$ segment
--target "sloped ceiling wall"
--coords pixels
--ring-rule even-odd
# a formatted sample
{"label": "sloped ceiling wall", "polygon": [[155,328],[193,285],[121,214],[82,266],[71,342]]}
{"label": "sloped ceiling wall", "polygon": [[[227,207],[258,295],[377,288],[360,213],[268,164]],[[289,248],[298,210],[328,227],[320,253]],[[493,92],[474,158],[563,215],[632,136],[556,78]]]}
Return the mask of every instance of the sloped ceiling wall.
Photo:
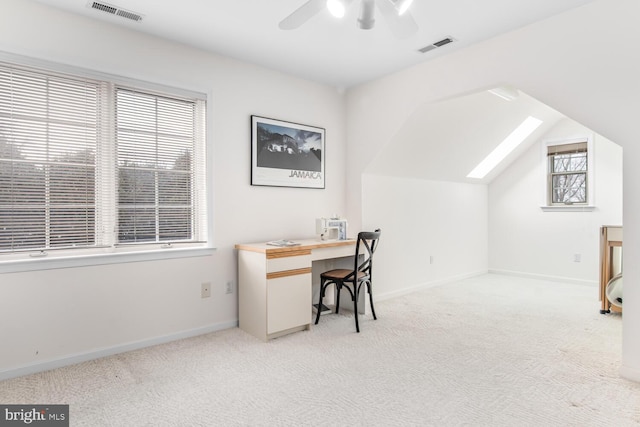
{"label": "sloped ceiling wall", "polygon": [[[373,174],[422,179],[477,183],[488,183],[565,116],[524,93],[518,91],[519,97],[509,101],[501,98],[487,91],[481,91],[434,103],[426,104],[416,110],[407,120],[403,126],[376,158],[368,166],[365,172]],[[529,116],[543,120],[543,124],[497,167],[482,180],[466,178],[467,174]]]}

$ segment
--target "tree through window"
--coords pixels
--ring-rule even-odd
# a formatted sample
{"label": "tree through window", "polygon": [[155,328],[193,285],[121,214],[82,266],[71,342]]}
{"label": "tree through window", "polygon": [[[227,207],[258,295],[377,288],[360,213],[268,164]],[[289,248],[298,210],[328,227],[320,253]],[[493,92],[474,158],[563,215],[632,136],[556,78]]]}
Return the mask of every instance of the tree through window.
{"label": "tree through window", "polygon": [[549,184],[549,204],[556,205],[587,204],[588,200],[587,182],[588,176],[588,157],[587,142],[580,142],[570,144],[552,145],[548,146],[547,151],[549,170],[548,178]]}

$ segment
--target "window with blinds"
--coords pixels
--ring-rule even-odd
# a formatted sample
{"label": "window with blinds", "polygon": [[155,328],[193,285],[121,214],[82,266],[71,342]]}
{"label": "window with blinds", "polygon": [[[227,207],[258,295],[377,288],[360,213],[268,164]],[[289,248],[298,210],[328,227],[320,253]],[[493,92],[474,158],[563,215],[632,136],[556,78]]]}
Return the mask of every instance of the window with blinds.
{"label": "window with blinds", "polygon": [[161,244],[165,249],[175,243],[196,243],[206,241],[205,156],[205,100],[149,91],[105,81],[48,72],[0,63],[0,254],[35,251],[46,255],[48,250],[105,248],[128,244]]}
{"label": "window with blinds", "polygon": [[547,153],[549,169],[548,178],[548,193],[550,205],[560,205],[587,204],[588,200],[588,146],[586,141],[582,142],[547,146]]}
{"label": "window with blinds", "polygon": [[195,102],[159,96],[123,88],[116,88],[116,132],[118,191],[117,215],[118,223],[118,243],[159,242],[193,240],[197,239],[195,215],[194,167],[193,163],[197,130],[196,126],[198,110]]}

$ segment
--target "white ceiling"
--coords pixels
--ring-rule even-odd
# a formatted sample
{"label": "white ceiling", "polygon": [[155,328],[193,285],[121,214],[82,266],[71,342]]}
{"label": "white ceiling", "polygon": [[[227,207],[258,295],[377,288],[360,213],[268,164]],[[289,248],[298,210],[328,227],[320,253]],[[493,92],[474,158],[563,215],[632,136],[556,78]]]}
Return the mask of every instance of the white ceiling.
{"label": "white ceiling", "polygon": [[[101,2],[143,15],[143,20],[136,22],[89,8],[90,0],[36,0],[42,3],[75,13],[172,40],[340,88],[345,88],[368,81],[546,18],[594,0],[415,0],[410,10],[419,27],[417,34],[401,40],[393,36],[380,13],[376,10],[376,26],[371,30],[359,30],[356,25],[359,0],[354,1],[342,20],[335,19],[325,10],[297,29],[287,31],[279,29],[278,22],[307,1],[305,0],[113,0]],[[449,36],[457,41],[423,55],[417,50]]]}

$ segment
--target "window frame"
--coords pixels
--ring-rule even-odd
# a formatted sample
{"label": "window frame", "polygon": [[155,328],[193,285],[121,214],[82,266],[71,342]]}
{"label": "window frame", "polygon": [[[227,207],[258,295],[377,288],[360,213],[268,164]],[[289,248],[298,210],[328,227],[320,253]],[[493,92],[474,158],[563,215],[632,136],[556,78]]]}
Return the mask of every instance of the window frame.
{"label": "window frame", "polygon": [[[114,87],[125,87],[160,95],[199,99],[205,103],[204,124],[204,136],[201,151],[202,158],[200,164],[202,181],[195,184],[201,191],[206,230],[204,242],[172,242],[172,244],[126,245],[116,244],[112,246],[77,249],[48,249],[44,251],[24,251],[0,254],[0,273],[7,273],[87,266],[205,256],[211,255],[215,249],[213,242],[212,187],[210,172],[213,163],[209,132],[212,112],[210,105],[211,91],[186,89],[162,83],[145,81],[91,70],[14,54],[0,52],[0,61],[20,67],[28,67],[55,74],[64,74],[75,77],[106,81]],[[114,133],[113,123],[108,123],[109,132]],[[111,144],[107,149],[115,151],[115,146]],[[115,174],[115,164],[114,169],[110,174]],[[114,141],[113,135],[109,139]]]}
{"label": "window frame", "polygon": [[[543,142],[541,153],[542,170],[544,171],[544,177],[543,181],[544,185],[544,198],[541,204],[541,209],[546,212],[561,211],[575,212],[580,211],[589,212],[595,210],[594,177],[594,160],[595,154],[592,134],[570,138],[547,140]],[[587,147],[586,196],[586,203],[561,204],[552,202],[552,178],[551,161],[548,153],[550,147],[573,144],[579,143],[586,143]]]}

